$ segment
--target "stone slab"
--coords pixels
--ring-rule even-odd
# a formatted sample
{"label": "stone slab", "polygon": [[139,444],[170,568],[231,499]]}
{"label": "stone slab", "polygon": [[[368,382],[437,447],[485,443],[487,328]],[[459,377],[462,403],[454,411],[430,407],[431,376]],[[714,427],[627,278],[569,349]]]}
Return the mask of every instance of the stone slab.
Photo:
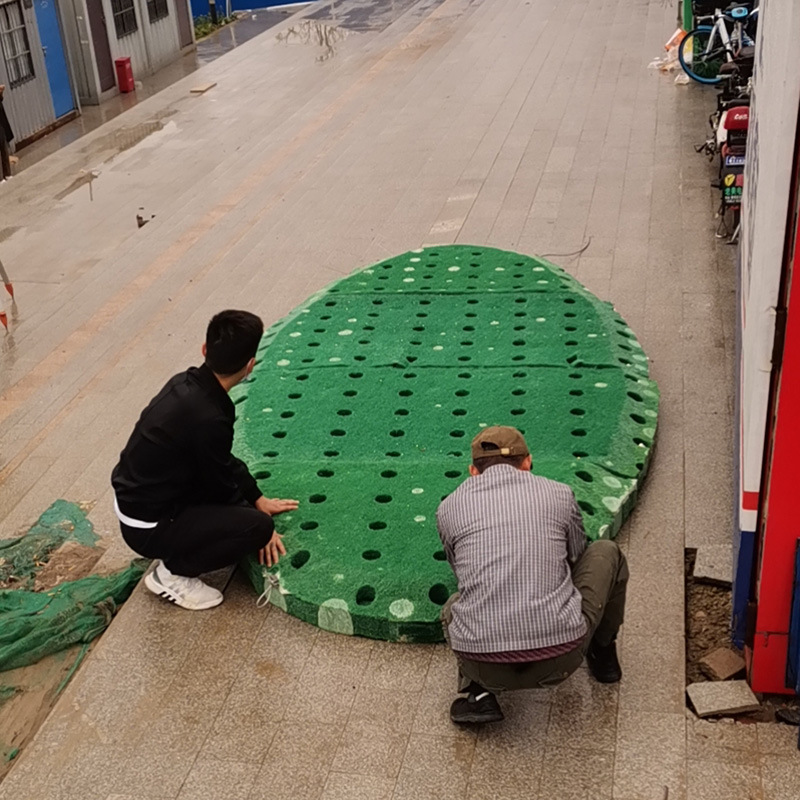
{"label": "stone slab", "polygon": [[721,545],[705,545],[698,547],[696,560],[693,575],[696,580],[706,583],[727,586],[732,586],[732,545],[728,544]]}
{"label": "stone slab", "polygon": [[706,717],[738,714],[759,710],[760,704],[745,680],[740,681],[706,682],[690,684],[687,688],[687,694],[698,716],[702,718]]}
{"label": "stone slab", "polygon": [[727,681],[745,670],[745,661],[737,652],[725,647],[720,647],[710,652],[701,659],[700,663],[701,671],[714,681]]}

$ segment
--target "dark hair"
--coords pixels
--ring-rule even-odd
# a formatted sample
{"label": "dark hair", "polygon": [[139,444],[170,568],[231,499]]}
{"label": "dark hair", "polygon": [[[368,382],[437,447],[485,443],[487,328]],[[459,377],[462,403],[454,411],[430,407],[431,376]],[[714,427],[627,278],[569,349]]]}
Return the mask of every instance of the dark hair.
{"label": "dark hair", "polygon": [[224,377],[235,374],[245,367],[250,359],[254,357],[264,330],[263,323],[259,317],[247,311],[233,310],[225,310],[215,315],[209,323],[206,335],[206,352],[205,363],[215,373]]}
{"label": "dark hair", "polygon": [[528,456],[507,456],[495,455],[473,460],[473,464],[479,473],[483,473],[488,467],[500,464],[507,464],[516,468],[520,469],[523,463]]}

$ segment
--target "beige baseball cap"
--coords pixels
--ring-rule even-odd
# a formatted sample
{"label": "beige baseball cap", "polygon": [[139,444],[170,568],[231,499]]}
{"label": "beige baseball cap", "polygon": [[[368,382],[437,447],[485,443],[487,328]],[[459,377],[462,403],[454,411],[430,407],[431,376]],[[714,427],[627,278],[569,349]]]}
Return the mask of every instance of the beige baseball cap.
{"label": "beige baseball cap", "polygon": [[522,434],[515,428],[507,426],[492,426],[484,429],[472,440],[471,449],[473,461],[493,456],[516,457],[529,455],[529,450]]}

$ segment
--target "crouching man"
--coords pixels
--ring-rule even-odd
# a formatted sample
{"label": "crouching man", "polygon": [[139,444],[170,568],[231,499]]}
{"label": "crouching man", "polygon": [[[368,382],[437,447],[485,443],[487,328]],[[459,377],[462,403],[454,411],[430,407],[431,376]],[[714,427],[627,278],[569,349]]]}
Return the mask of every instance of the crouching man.
{"label": "crouching man", "polygon": [[142,413],[112,475],[116,511],[124,540],[137,554],[158,560],[144,581],[150,591],[188,610],[203,610],[220,604],[224,596],[197,576],[233,564],[249,554],[259,553],[262,563],[272,566],[286,552],[271,517],[298,507],[297,500],[265,499],[245,464],[231,454],[235,408],[227,392],[251,373],[264,327],[260,319],[247,311],[222,311],[210,321],[202,351],[206,363],[172,377]]}
{"label": "crouching man", "polygon": [[472,442],[471,477],[441,503],[437,512],[437,527],[449,562],[458,580],[458,590],[441,610],[445,636],[458,661],[460,697],[453,702],[449,715],[455,723],[486,723],[504,719],[495,692],[556,686],[574,672],[586,657],[591,674],[600,682],[613,683],[622,678],[614,640],[623,621],[628,568],[618,545],[610,540],[587,543],[580,510],[569,486],[531,474],[532,459],[522,434],[516,428],[499,426],[483,429]]}

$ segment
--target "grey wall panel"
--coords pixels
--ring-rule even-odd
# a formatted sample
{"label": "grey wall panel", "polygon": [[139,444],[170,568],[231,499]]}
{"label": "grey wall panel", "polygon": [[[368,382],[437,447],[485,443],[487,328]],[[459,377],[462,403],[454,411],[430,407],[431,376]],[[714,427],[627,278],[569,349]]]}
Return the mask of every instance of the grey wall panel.
{"label": "grey wall panel", "polygon": [[4,59],[0,55],[0,82],[7,85],[4,97],[4,106],[9,116],[17,143],[46,127],[56,119],[45,67],[44,57],[36,23],[35,11],[32,7],[26,10],[23,5],[23,10],[32,57],[35,77],[15,87],[10,87]]}

